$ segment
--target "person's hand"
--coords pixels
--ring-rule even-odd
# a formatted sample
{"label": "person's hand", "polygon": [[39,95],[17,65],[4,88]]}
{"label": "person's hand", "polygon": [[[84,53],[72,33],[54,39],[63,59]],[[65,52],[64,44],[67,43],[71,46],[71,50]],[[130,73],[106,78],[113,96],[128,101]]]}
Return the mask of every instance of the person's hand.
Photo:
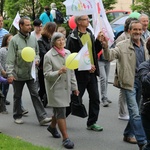
{"label": "person's hand", "polygon": [[3,77],[6,77],[6,71],[4,70],[2,70],[1,73]]}
{"label": "person's hand", "polygon": [[73,94],[77,96],[79,95],[79,91],[78,90],[74,90],[76,91],[73,91]]}
{"label": "person's hand", "polygon": [[64,73],[66,73],[67,69],[64,65],[59,71],[58,74],[60,75]]}
{"label": "person's hand", "polygon": [[100,42],[101,42],[103,48],[106,49],[108,48],[108,39],[107,38],[102,31],[98,34],[98,37],[97,37]]}
{"label": "person's hand", "polygon": [[8,83],[12,83],[13,81],[14,80],[15,80],[14,76],[11,76],[7,78]]}
{"label": "person's hand", "polygon": [[39,60],[37,60],[36,62],[35,60],[35,64],[38,68],[39,64]]}
{"label": "person's hand", "polygon": [[91,65],[91,69],[89,71],[90,73],[94,73],[96,69],[95,66],[96,65]]}

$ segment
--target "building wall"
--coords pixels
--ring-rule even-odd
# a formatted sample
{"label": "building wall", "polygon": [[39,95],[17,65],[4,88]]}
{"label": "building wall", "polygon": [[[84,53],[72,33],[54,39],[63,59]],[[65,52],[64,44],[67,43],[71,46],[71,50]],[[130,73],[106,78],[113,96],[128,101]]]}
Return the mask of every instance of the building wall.
{"label": "building wall", "polygon": [[132,0],[117,0],[117,2],[114,6],[116,7],[113,9],[118,10],[116,9],[120,10],[124,10],[131,11],[131,8],[130,7],[132,3]]}

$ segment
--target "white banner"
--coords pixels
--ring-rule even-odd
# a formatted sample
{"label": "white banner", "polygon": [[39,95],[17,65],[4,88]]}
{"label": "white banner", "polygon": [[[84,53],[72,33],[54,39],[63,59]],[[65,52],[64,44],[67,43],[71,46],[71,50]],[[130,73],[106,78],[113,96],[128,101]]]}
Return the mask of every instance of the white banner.
{"label": "white banner", "polygon": [[83,15],[88,15],[93,13],[94,11],[93,0],[67,0],[64,2],[63,3],[66,7],[66,15],[70,15],[79,16],[82,14]]}
{"label": "white banner", "polygon": [[16,16],[13,22],[14,27],[19,30],[19,24],[20,16],[18,12],[17,12]]}

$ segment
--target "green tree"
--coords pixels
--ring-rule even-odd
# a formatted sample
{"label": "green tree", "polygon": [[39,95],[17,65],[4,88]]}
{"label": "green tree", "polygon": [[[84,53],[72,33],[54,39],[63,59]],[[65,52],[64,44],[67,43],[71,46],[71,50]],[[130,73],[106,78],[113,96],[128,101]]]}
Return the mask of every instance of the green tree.
{"label": "green tree", "polygon": [[117,2],[116,0],[102,0],[103,2],[103,3],[105,10],[109,10],[114,9],[114,4],[118,3]]}
{"label": "green tree", "polygon": [[137,11],[141,13],[141,12],[145,13],[149,15],[150,13],[150,0],[134,0],[134,4],[131,5],[131,8],[134,12],[136,10]]}
{"label": "green tree", "polygon": [[8,0],[5,0],[5,4],[4,9],[7,15],[7,18],[12,19],[14,18],[17,12],[20,12],[18,13],[22,16],[28,16],[32,18],[34,20],[38,12],[40,11],[41,7],[40,3],[38,1],[32,0],[10,0],[12,1]]}
{"label": "green tree", "polygon": [[5,1],[4,0],[0,0],[0,15],[4,15],[3,14],[4,3]]}

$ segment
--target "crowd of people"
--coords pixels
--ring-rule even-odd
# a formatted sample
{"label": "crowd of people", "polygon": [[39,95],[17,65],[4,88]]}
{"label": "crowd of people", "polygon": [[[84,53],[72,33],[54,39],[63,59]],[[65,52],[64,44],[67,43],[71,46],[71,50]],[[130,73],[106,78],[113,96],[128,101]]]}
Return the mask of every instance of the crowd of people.
{"label": "crowd of people", "polygon": [[[22,117],[29,112],[23,106],[22,92],[25,84],[27,85],[36,114],[38,120],[40,125],[44,125],[50,123],[47,129],[52,135],[55,138],[62,138],[62,144],[65,148],[70,149],[74,148],[74,144],[67,133],[66,117],[71,113],[70,104],[71,100],[70,97],[71,93],[80,97],[84,101],[83,96],[86,89],[89,97],[89,106],[87,122],[86,126],[87,130],[97,131],[98,132],[103,131],[103,127],[97,124],[100,111],[100,103],[101,101],[104,107],[108,107],[112,102],[108,97],[107,93],[108,83],[108,78],[111,61],[117,59],[116,64],[115,76],[118,76],[115,79],[120,89],[119,100],[119,114],[118,118],[124,120],[128,120],[127,126],[125,127],[123,135],[123,141],[138,145],[140,150],[150,150],[150,98],[149,93],[150,81],[150,62],[149,58],[150,52],[150,33],[148,30],[149,19],[147,15],[141,14],[139,18],[128,18],[125,23],[125,30],[115,41],[112,48],[109,48],[107,39],[101,30],[96,39],[88,27],[89,25],[89,17],[85,15],[75,17],[76,28],[70,32],[66,38],[66,30],[59,23],[55,23],[56,17],[56,3],[51,3],[51,11],[49,6],[44,6],[44,11],[40,16],[33,21],[33,31],[30,18],[26,17],[22,17],[19,21],[19,30],[17,34],[13,36],[7,30],[3,28],[3,17],[0,15],[0,70],[1,74],[0,79],[1,86],[0,95],[0,103],[3,103],[0,108],[0,112],[7,114],[8,112],[5,105],[11,103],[6,100],[10,83],[13,87],[13,116],[15,124],[20,124],[24,123]],[[78,69],[72,70],[66,68],[65,63],[66,59],[71,53],[78,52],[87,43],[91,65],[91,70],[78,71]],[[21,53],[22,49],[26,47],[30,47],[34,49],[36,55],[34,60],[36,68],[36,79],[34,79],[31,73],[33,62],[27,62],[22,58]],[[48,116],[45,110],[46,105],[53,108],[53,113],[52,117]],[[100,80],[100,92],[98,86],[98,76]],[[98,58],[98,53],[102,54]]]}

